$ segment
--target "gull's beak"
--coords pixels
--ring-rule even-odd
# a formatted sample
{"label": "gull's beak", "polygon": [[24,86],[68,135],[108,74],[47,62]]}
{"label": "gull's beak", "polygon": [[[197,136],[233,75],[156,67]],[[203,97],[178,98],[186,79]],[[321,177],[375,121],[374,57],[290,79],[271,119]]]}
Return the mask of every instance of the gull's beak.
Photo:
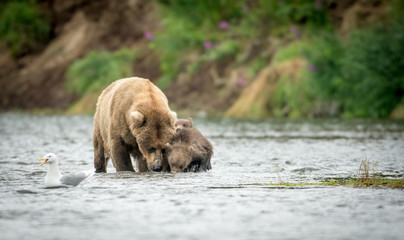
{"label": "gull's beak", "polygon": [[45,161],[41,163],[40,166],[42,166],[48,162],[48,159],[42,158],[38,160],[41,161]]}

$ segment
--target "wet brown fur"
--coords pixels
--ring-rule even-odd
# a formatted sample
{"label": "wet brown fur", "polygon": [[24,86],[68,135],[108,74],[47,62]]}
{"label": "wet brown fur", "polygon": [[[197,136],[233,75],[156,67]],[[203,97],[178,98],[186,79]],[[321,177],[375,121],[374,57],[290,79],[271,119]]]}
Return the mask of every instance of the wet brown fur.
{"label": "wet brown fur", "polygon": [[167,148],[167,160],[169,165],[172,172],[196,171],[205,171],[211,169],[211,158],[213,154],[213,147],[209,140],[205,137],[195,128],[184,128],[176,131],[174,136]]}
{"label": "wet brown fur", "polygon": [[[132,155],[136,161],[136,166],[139,172],[144,172],[163,165],[163,150],[171,139],[175,132],[174,123],[176,119],[175,113],[171,112],[169,108],[167,99],[161,90],[147,79],[137,78],[126,78],[114,82],[105,89],[98,99],[94,121],[93,146],[94,144],[94,165],[97,172],[106,172],[107,163],[110,157],[117,171],[134,171],[130,155]],[[132,114],[137,111],[141,114]]]}

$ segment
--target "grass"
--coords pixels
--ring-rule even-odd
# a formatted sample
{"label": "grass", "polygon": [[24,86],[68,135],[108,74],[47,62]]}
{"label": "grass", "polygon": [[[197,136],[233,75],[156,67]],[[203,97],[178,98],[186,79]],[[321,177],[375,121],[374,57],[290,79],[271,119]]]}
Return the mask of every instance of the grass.
{"label": "grass", "polygon": [[365,159],[361,162],[358,172],[357,183],[358,184],[366,186],[370,186],[376,184],[380,180],[377,173],[375,169],[376,169],[378,163],[377,162],[371,166],[371,164],[365,155]]}
{"label": "grass", "polygon": [[284,182],[281,177],[279,169],[279,165],[275,165],[275,170],[278,179],[278,183],[262,183],[246,184],[249,185],[259,186],[280,187],[296,187],[319,186],[342,186],[362,188],[369,188],[367,187],[376,188],[404,188],[404,179],[400,179],[380,178],[380,177],[376,170],[377,169],[378,161],[373,164],[368,160],[366,154],[364,159],[362,160],[358,170],[357,177],[352,178],[327,179],[317,182]]}
{"label": "grass", "polygon": [[275,168],[276,174],[277,172],[278,182],[281,184],[283,184],[283,181],[280,175],[279,165],[277,164]]}
{"label": "grass", "polygon": [[404,188],[404,179],[391,179],[383,178],[379,178],[375,180],[373,180],[370,182],[364,182],[360,179],[352,179],[344,183],[345,187],[346,186],[364,188],[368,187],[377,188]]}
{"label": "grass", "polygon": [[355,178],[348,178],[344,179],[331,179],[318,182],[289,182],[267,183],[260,183],[246,184],[249,185],[268,187],[298,187],[321,186],[342,186],[360,188],[369,188],[367,187],[376,188],[404,188],[404,179],[394,179],[380,178],[370,183],[364,183],[361,179]]}

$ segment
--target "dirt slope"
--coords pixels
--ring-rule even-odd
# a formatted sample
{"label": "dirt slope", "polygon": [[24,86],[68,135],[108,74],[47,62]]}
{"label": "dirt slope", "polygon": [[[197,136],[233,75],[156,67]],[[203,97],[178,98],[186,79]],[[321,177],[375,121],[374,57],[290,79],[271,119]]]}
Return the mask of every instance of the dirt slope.
{"label": "dirt slope", "polygon": [[[22,109],[45,108],[66,108],[75,100],[75,96],[67,92],[65,88],[65,73],[68,67],[74,60],[83,56],[93,50],[115,50],[124,46],[129,47],[142,44],[144,31],[152,29],[157,26],[156,22],[153,18],[154,6],[149,0],[129,0],[117,1],[99,0],[95,1],[77,0],[66,1],[62,0],[46,1],[40,6],[51,15],[54,38],[42,52],[17,59],[11,58],[5,49],[0,49],[0,87],[1,91],[0,108],[4,110],[18,108]],[[158,61],[152,61],[148,56],[147,67],[140,63],[137,68],[135,65],[133,70],[144,77],[155,76],[158,71]]]}

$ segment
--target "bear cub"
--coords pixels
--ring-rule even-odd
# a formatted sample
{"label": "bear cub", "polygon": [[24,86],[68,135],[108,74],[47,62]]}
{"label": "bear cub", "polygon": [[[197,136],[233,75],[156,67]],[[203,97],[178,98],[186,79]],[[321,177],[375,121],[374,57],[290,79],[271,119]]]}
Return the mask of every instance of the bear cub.
{"label": "bear cub", "polygon": [[193,127],[192,122],[192,118],[187,120],[182,119],[176,120],[181,122],[186,121],[186,127],[182,127],[177,129],[175,134],[169,144],[167,144],[166,153],[167,159],[171,172],[195,172],[204,171],[212,169],[211,164],[211,158],[213,154],[213,147],[209,140],[200,133],[200,131]]}
{"label": "bear cub", "polygon": [[193,125],[192,118],[189,117],[188,119],[180,119],[176,120],[175,124],[175,128],[176,130],[186,128],[193,128]]}

